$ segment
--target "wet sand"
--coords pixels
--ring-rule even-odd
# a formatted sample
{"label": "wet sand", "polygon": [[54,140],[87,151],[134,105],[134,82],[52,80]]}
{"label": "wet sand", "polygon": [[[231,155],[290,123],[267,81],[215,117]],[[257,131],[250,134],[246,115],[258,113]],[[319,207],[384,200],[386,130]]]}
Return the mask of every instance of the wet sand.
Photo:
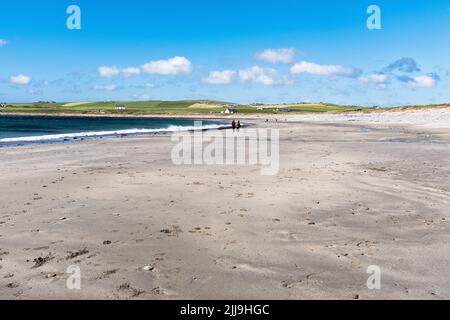
{"label": "wet sand", "polygon": [[[258,122],[258,127],[280,128],[280,172],[273,176],[261,176],[259,166],[175,166],[171,161],[172,143],[169,136],[114,138],[81,141],[74,143],[35,145],[0,149],[0,299],[326,299],[450,299],[450,132],[446,129],[417,128],[406,124],[385,126],[338,121],[325,123],[290,119],[289,123],[279,122]],[[81,290],[67,290],[67,268],[74,265],[81,269]],[[369,290],[366,285],[369,265],[381,267],[381,290]]]}

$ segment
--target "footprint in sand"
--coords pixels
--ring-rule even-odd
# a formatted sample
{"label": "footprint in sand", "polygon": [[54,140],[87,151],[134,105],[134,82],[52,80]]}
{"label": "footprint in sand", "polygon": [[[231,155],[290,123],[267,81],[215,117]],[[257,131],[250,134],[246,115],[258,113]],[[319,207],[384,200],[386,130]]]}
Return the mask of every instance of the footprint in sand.
{"label": "footprint in sand", "polygon": [[39,247],[32,249],[36,251],[47,250],[51,248],[49,246],[45,246],[43,247]]}
{"label": "footprint in sand", "polygon": [[119,271],[121,270],[119,269],[112,269],[114,270],[109,270],[105,271],[95,279],[99,280],[104,279],[109,277],[110,276],[115,274]]}
{"label": "footprint in sand", "polygon": [[300,234],[292,233],[286,230],[278,230],[280,231],[276,231],[272,234],[274,234],[275,241],[276,240],[284,242],[294,242],[301,241],[302,238]]}
{"label": "footprint in sand", "polygon": [[256,274],[261,274],[265,275],[270,274],[277,274],[277,272],[268,268],[261,267],[253,265],[247,264],[237,264],[239,265],[234,265],[230,268],[233,270],[238,270],[242,272],[248,272]]}
{"label": "footprint in sand", "polygon": [[47,256],[35,258],[33,261],[35,263],[32,268],[33,269],[39,268],[44,265],[55,258],[54,257],[50,252]]}
{"label": "footprint in sand", "polygon": [[10,283],[5,286],[10,289],[14,289],[19,287],[19,284],[16,282],[12,283]]}
{"label": "footprint in sand", "polygon": [[128,298],[135,298],[145,293],[145,291],[143,290],[137,289],[133,287],[128,283],[124,283],[120,285],[117,290],[120,294],[124,294],[128,296]]}
{"label": "footprint in sand", "polygon": [[172,228],[170,229],[163,229],[159,231],[164,234],[165,234],[170,237],[176,237],[181,233],[183,232],[179,226],[172,226]]}
{"label": "footprint in sand", "polygon": [[70,254],[66,257],[66,260],[71,260],[76,258],[80,256],[88,254],[90,252],[85,248],[78,251],[73,252],[69,251],[68,253]]}
{"label": "footprint in sand", "polygon": [[284,288],[291,289],[297,286],[299,286],[303,284],[303,280],[286,280],[281,282],[281,286]]}

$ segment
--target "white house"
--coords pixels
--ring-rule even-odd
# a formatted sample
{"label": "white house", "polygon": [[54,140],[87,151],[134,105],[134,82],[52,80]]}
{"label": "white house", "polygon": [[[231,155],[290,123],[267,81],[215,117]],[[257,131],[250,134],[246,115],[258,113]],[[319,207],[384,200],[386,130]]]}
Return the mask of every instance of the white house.
{"label": "white house", "polygon": [[237,113],[237,110],[235,109],[230,109],[228,108],[224,111],[222,112],[225,114],[233,114]]}

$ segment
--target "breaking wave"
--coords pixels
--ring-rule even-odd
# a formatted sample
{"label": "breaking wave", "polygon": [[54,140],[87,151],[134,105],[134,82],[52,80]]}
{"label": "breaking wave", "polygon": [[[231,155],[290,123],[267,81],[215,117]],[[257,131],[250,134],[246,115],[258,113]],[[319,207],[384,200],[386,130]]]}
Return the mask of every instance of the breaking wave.
{"label": "breaking wave", "polygon": [[0,143],[23,143],[53,141],[58,141],[68,139],[101,137],[131,135],[139,135],[163,133],[198,130],[209,130],[229,128],[231,126],[224,124],[212,124],[210,125],[205,125],[200,127],[192,126],[170,126],[166,128],[148,129],[130,129],[120,130],[98,131],[68,133],[47,135],[6,138],[0,139]]}

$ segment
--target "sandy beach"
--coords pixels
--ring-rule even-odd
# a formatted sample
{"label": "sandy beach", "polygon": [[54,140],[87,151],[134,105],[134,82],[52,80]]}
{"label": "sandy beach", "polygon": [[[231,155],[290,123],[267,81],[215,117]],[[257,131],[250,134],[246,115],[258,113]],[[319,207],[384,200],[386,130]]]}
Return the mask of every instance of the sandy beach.
{"label": "sandy beach", "polygon": [[[171,160],[172,142],[169,135],[97,139],[68,143],[32,145],[0,148],[0,299],[450,299],[450,109],[435,109],[400,114],[296,116],[251,120],[260,128],[280,129],[280,167],[278,175],[262,176],[258,166],[174,165]],[[69,266],[79,266],[81,273],[81,290],[69,290],[66,284]],[[367,289],[367,267],[379,266],[381,273],[381,290]]]}

